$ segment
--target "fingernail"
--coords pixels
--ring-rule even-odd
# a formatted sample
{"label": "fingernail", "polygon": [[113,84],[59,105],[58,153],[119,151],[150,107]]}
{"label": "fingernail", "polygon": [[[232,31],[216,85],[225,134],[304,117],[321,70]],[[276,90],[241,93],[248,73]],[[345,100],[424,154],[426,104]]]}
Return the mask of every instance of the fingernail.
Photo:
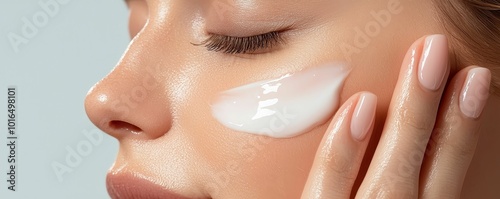
{"label": "fingernail", "polygon": [[489,96],[489,90],[491,78],[491,72],[485,68],[479,67],[477,68],[471,69],[468,73],[467,77],[461,92],[460,99],[460,109],[464,115],[470,118],[477,119],[481,114],[483,110]]}
{"label": "fingernail", "polygon": [[430,35],[425,40],[425,44],[423,52],[420,61],[418,72],[418,78],[422,86],[430,91],[434,91],[438,90],[441,86],[444,80],[447,71],[448,63],[448,45],[447,38],[443,35]]}
{"label": "fingernail", "polygon": [[377,98],[374,94],[370,93],[361,94],[353,114],[351,121],[351,133],[354,139],[359,141],[363,141],[366,137],[371,126],[374,120],[376,110],[377,102]]}

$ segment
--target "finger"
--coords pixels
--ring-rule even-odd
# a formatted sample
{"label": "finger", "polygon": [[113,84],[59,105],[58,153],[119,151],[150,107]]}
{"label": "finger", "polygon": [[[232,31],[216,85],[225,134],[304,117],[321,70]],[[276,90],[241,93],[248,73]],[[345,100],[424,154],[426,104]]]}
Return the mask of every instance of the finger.
{"label": "finger", "polygon": [[415,198],[418,194],[418,187],[419,173],[425,149],[434,126],[439,104],[449,71],[448,60],[448,45],[446,37],[442,35],[432,35],[418,40],[413,44],[405,57],[388,112],[388,116],[377,148],[367,173],[357,194],[361,198]]}
{"label": "finger", "polygon": [[491,79],[491,74],[489,70],[481,67],[469,67],[459,72],[453,79],[444,96],[436,126],[428,145],[421,172],[420,183],[420,196],[423,198],[460,198],[461,191],[463,182],[475,150],[479,135],[480,117],[489,95],[489,87]]}
{"label": "finger", "polygon": [[344,198],[349,198],[353,184],[355,180],[373,129],[374,118],[376,110],[377,99],[376,96],[370,93],[360,93],[350,98],[339,110],[332,121],[319,146],[316,154],[315,159],[302,195],[303,199]]}

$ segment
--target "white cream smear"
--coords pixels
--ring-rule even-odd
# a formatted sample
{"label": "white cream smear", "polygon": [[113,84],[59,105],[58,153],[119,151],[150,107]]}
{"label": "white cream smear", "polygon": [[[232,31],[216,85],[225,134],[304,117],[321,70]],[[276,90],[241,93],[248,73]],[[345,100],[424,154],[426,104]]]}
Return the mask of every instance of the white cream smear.
{"label": "white cream smear", "polygon": [[328,119],[339,106],[339,95],[344,82],[351,69],[344,64],[330,64],[323,66],[305,69],[296,73],[283,75],[280,78],[253,83],[239,87],[220,93],[211,105],[213,117],[227,128],[237,131],[277,138],[289,138],[302,134],[323,123]]}

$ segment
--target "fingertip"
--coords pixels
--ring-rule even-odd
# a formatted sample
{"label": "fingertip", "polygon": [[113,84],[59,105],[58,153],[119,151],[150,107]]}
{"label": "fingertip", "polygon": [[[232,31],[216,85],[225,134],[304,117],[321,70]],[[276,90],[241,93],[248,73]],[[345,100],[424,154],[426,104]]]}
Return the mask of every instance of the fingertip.
{"label": "fingertip", "polygon": [[359,95],[359,98],[356,106],[352,116],[350,128],[352,137],[356,140],[360,142],[365,140],[369,131],[373,125],[375,118],[376,109],[377,105],[377,97],[375,94],[368,92],[364,92]]}
{"label": "fingertip", "polygon": [[433,91],[438,91],[442,87],[448,72],[449,63],[448,56],[448,41],[446,36],[441,34],[434,34],[426,37],[424,46],[423,50],[421,54],[420,61],[418,65],[418,79],[420,83],[424,90]]}
{"label": "fingertip", "polygon": [[369,92],[361,92],[353,95],[339,108],[332,121],[318,148],[318,149],[301,198],[346,198],[350,197],[352,188],[358,175],[360,167],[368,145],[367,139],[372,128],[374,120],[377,103],[377,96]]}
{"label": "fingertip", "polygon": [[[431,138],[430,139],[421,171],[421,183],[431,185],[420,190],[422,197],[433,196],[444,196],[451,198],[450,194],[458,196],[462,188],[463,181],[475,152],[479,137],[482,113],[490,94],[489,89],[491,81],[491,73],[489,69],[482,67],[473,65],[464,68],[457,72],[452,79],[440,106],[440,114],[438,118]],[[441,179],[449,179],[445,182]]]}
{"label": "fingertip", "polygon": [[491,80],[491,73],[489,69],[478,66],[469,70],[460,92],[459,106],[462,114],[468,118],[474,119],[478,119],[482,113],[487,101],[489,97],[489,92]]}

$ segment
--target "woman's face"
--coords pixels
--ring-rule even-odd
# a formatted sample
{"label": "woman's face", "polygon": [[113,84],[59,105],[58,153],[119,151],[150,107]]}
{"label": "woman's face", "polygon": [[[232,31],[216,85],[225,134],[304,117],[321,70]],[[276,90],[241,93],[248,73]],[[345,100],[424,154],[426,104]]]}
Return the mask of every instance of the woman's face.
{"label": "woman's face", "polygon": [[[369,91],[377,94],[379,103],[375,132],[382,126],[402,59],[406,50],[412,42],[423,35],[441,32],[435,18],[435,11],[430,1],[396,0],[228,0],[205,0],[201,1],[171,0],[129,0],[130,18],[129,29],[133,40],[115,69],[89,92],[85,104],[90,119],[101,129],[119,140],[121,148],[108,177],[110,194],[125,196],[140,189],[148,192],[143,194],[160,194],[162,188],[189,198],[298,198],[301,194],[318,145],[330,120],[320,122],[313,129],[292,138],[273,138],[236,131],[221,124],[212,114],[211,102],[221,92],[255,82],[272,79],[329,63],[346,63],[351,70],[340,93],[340,104],[357,91]],[[245,37],[263,34],[278,31],[282,42],[246,53],[231,54],[209,50],[201,44],[213,34],[236,37]],[[222,49],[243,47],[229,44]]]}

